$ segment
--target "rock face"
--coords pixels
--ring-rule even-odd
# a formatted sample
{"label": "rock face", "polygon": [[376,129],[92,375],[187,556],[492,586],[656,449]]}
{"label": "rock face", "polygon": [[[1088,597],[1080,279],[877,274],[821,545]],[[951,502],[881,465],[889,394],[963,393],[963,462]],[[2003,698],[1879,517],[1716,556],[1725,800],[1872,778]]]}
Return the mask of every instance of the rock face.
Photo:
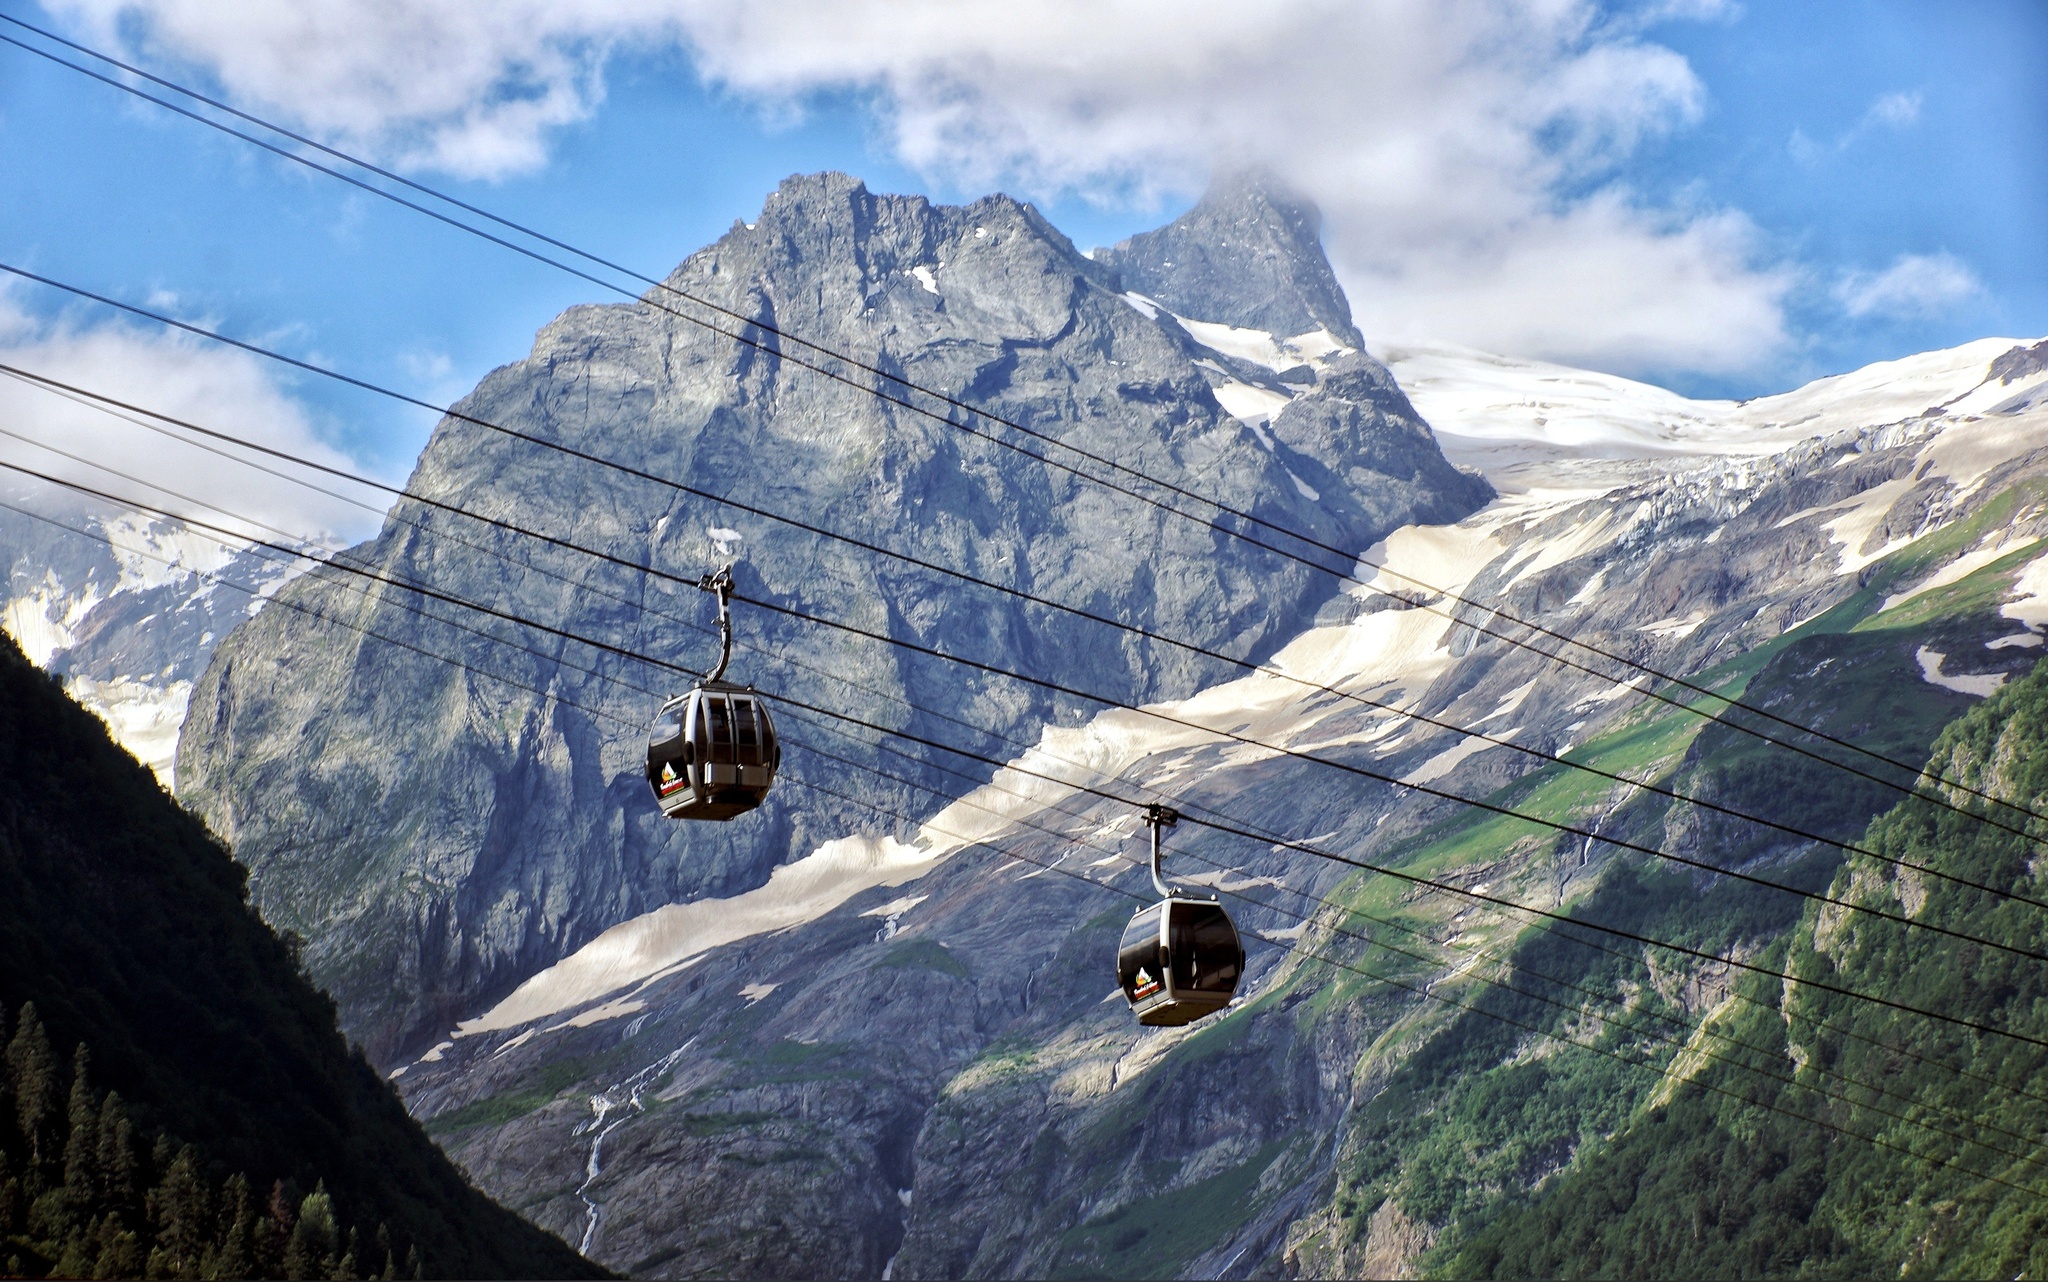
{"label": "rock face", "polygon": [[[1982,343],[1741,405],[1686,403],[1602,376],[1477,359],[1455,378],[1441,353],[1417,397],[1448,430],[1478,389],[1497,392],[1486,443],[1501,496],[1457,525],[1397,530],[1373,556],[1388,568],[1329,603],[1275,662],[1313,684],[1241,676],[1159,710],[1214,733],[1117,711],[1013,745],[1019,767],[880,843],[842,843],[805,855],[758,889],[635,918],[533,979],[399,1078],[413,1109],[486,1189],[612,1266],[642,1277],[1422,1276],[1545,1181],[1594,1157],[1696,1070],[1732,981],[1725,966],[1651,952],[1590,950],[1512,913],[1290,850],[1287,840],[1625,930],[1748,958],[1798,927],[1804,901],[1620,848],[1619,841],[1794,885],[1827,886],[1837,849],[1644,790],[1648,783],[1844,840],[1899,796],[1646,696],[1632,671],[1577,651],[1578,670],[1506,643],[1490,607],[1704,683],[1902,762],[1922,761],[1939,728],[2038,657],[2048,619],[2048,422],[2011,399],[2048,379],[2003,384],[1989,369],[2011,344]],[[1133,801],[1167,797],[1189,817],[1169,838],[1168,876],[1219,890],[1246,935],[1250,966],[1240,1005],[1186,1030],[1139,1030],[1111,987],[1118,931],[1151,893]],[[1273,435],[1324,414],[1341,356],[1269,421]],[[1424,785],[1579,827],[1581,836],[1458,805],[1393,781]],[[1609,433],[1598,460],[1555,457],[1552,435],[1579,431],[1581,414]],[[1376,773],[1378,780],[1229,741],[1232,734]],[[1028,769],[1115,791],[1118,804],[1034,780]],[[1518,743],[1609,771],[1604,779],[1522,755]],[[1521,406],[1520,442],[1507,441],[1499,407]],[[1190,334],[1239,319],[1188,317]]]}
{"label": "rock face", "polygon": [[[608,927],[664,904],[743,892],[827,839],[929,810],[928,788],[957,796],[976,767],[796,711],[777,712],[787,743],[786,786],[743,824],[681,826],[660,820],[640,776],[641,735],[659,699],[683,678],[636,660],[322,570],[284,590],[305,612],[268,609],[219,646],[192,699],[178,758],[181,796],[235,847],[268,920],[307,939],[306,961],[375,1061],[391,1066]],[[679,266],[669,284],[1117,463],[1348,550],[1362,550],[1401,524],[1457,520],[1490,497],[1486,483],[1449,465],[1384,368],[1332,342],[1266,362],[1205,347],[1172,317],[1124,299],[1117,268],[1087,259],[1030,208],[999,195],[959,208],[871,193],[850,177],[790,178],[760,214]],[[709,313],[657,289],[639,304],[573,308],[542,331],[529,358],[495,371],[460,405],[461,412],[972,574],[1241,656],[1263,657],[1307,624],[1334,585],[1330,575],[1219,535],[1216,510],[1121,476],[1129,496],[1075,479],[1103,466],[732,321],[756,346],[710,332],[664,309]],[[738,537],[741,594],[1015,670],[1065,677],[1118,701],[1184,697],[1233,669],[1142,640],[450,419],[439,425],[412,478],[412,490],[694,580]],[[641,655],[698,668],[713,654],[710,601],[689,588],[402,501],[377,539],[345,554],[351,562]],[[733,677],[886,726],[987,751],[1092,713],[1094,706],[996,675],[978,675],[813,623],[742,606]],[[1259,305],[1211,318],[1239,324],[1342,310],[1306,213],[1289,211],[1261,245]],[[1170,229],[1176,243],[1275,203],[1243,193]],[[868,394],[878,381],[889,394],[937,410],[934,420]],[[1168,516],[1160,504],[1193,506],[1199,521]]]}
{"label": "rock face", "polygon": [[1365,346],[1352,322],[1349,304],[1320,246],[1320,213],[1313,204],[1287,195],[1256,171],[1234,175],[1216,185],[1192,211],[1168,226],[1130,238],[1096,254],[1097,260],[1116,270],[1125,287],[1152,298],[1179,315],[1292,337],[1322,328],[1351,348]]}

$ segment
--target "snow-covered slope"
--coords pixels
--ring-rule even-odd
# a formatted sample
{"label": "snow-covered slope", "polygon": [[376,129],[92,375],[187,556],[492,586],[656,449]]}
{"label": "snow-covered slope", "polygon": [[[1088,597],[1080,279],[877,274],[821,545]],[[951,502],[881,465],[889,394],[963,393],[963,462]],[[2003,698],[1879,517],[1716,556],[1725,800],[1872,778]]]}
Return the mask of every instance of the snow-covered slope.
{"label": "snow-covered slope", "polygon": [[2035,367],[2003,378],[1990,367],[2004,353],[2031,351],[2020,340],[1992,338],[1870,366],[1814,382],[1789,392],[1745,401],[1701,401],[1620,377],[1447,346],[1390,347],[1383,354],[1405,392],[1434,427],[1448,457],[1494,474],[1523,462],[1563,459],[1695,459],[1776,453],[1808,438],[1879,424],[1901,423],[1938,410],[1953,418],[1990,412],[2048,387],[2048,370],[2038,362],[2014,362]]}
{"label": "snow-covered slope", "polygon": [[[177,742],[191,690],[215,643],[255,611],[294,569],[172,521],[133,512],[103,515],[67,503],[60,497],[45,491],[0,496],[0,553],[8,576],[0,597],[0,621],[35,664],[63,677],[72,696],[105,720],[116,739],[171,787]],[[44,513],[77,533],[31,516],[27,512]]]}

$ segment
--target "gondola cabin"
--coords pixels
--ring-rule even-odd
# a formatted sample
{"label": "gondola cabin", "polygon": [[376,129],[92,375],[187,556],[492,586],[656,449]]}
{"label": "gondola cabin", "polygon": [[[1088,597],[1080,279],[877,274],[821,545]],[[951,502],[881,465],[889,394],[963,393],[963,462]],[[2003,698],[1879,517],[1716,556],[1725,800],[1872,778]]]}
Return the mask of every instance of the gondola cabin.
{"label": "gondola cabin", "polygon": [[1173,896],[1137,911],[1124,932],[1118,951],[1118,982],[1138,1021],[1146,1026],[1186,1025],[1228,1005],[1243,973],[1245,956],[1240,937],[1224,908],[1215,901]]}
{"label": "gondola cabin", "polygon": [[768,794],[781,759],[779,745],[764,701],[751,688],[723,681],[707,681],[664,704],[650,731],[646,775],[665,816],[674,819],[727,820],[758,807]]}

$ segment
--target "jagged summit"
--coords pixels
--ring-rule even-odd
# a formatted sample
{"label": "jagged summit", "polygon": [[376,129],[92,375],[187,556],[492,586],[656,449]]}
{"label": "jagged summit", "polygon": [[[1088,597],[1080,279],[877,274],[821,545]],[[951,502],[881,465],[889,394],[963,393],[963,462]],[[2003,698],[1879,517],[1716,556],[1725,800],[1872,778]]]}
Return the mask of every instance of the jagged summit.
{"label": "jagged summit", "polygon": [[1219,177],[1195,208],[1165,227],[1134,236],[1094,256],[1119,274],[1124,287],[1153,298],[1180,315],[1291,336],[1323,328],[1347,346],[1363,347],[1346,298],[1323,251],[1320,239],[1321,215],[1313,203],[1289,193],[1269,174],[1251,169]]}

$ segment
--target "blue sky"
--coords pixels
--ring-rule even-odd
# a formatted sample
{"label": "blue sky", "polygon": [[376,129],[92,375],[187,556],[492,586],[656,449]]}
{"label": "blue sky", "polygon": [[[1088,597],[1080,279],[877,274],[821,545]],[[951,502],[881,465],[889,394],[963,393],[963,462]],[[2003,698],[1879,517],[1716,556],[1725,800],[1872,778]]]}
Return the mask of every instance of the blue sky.
{"label": "blue sky", "polygon": [[[917,29],[897,30],[884,51],[778,45],[768,36],[566,27],[552,39],[584,61],[560,76],[568,104],[544,126],[476,120],[448,102],[365,107],[346,77],[394,55],[369,32],[360,51],[264,81],[265,41],[292,38],[222,22],[193,33],[147,4],[77,3],[49,12],[0,0],[5,11],[139,57],[154,68],[407,166],[423,180],[654,273],[753,214],[776,181],[795,170],[846,169],[878,188],[959,200],[999,185],[1034,200],[1085,249],[1160,223],[1192,203],[1208,166],[1253,158],[1298,179],[1328,211],[1328,240],[1369,334],[1401,331],[1643,376],[1691,394],[1752,396],[1874,361],[1993,334],[2048,334],[2048,7],[2037,3],[1692,5],[1693,17],[1585,9],[1577,26],[1507,54],[1485,21],[1412,35],[1421,49],[1466,40],[1444,65],[1440,108],[1425,68],[1397,100],[1343,100],[1344,58],[1303,75],[1333,105],[1309,136],[1190,117],[1209,98],[1249,119],[1296,120],[1322,102],[1241,87],[1262,65],[1242,32],[1192,53],[1251,62],[1148,84],[1115,62],[1075,70],[1058,53],[1015,52],[1000,12],[919,52]],[[11,48],[0,51],[0,259],[189,317],[445,402],[529,347],[533,331],[566,306],[603,297],[593,287],[438,226]],[[302,377],[274,376],[312,434],[388,474],[402,473],[425,438],[426,417]],[[31,288],[12,289],[13,321],[46,342],[106,325],[105,316]],[[1420,161],[1384,160],[1388,138],[1438,148]],[[1465,73],[1477,48],[1502,61],[1482,86]],[[942,82],[953,64],[982,68],[965,90]],[[477,95],[518,96],[486,68]],[[1618,303],[1585,283],[1614,277]]]}

